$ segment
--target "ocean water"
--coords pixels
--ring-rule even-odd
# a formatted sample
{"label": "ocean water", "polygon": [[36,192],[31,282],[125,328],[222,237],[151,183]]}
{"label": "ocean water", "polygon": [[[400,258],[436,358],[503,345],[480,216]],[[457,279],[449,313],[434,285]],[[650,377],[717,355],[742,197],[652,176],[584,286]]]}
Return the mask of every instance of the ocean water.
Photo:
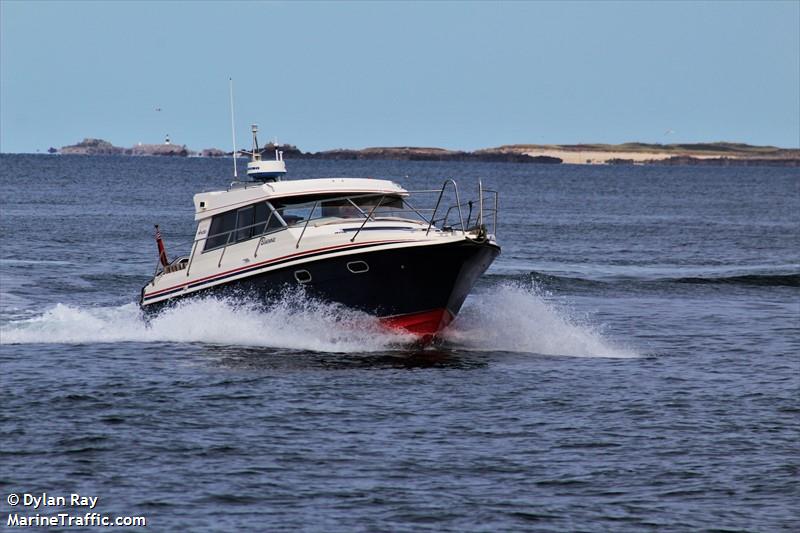
{"label": "ocean water", "polygon": [[610,167],[379,161],[289,161],[290,177],[345,175],[392,178],[410,189],[438,187],[445,178],[457,178],[464,194],[482,183],[501,192],[498,238],[504,250],[439,343],[423,349],[409,345],[407,336],[385,332],[367,315],[291,293],[266,310],[249,302],[218,299],[187,302],[145,323],[136,303],[140,288],[152,274],[156,259],[151,224],[159,223],[172,256],[193,236],[191,194],[225,186],[230,176],[230,160],[1,155],[0,172],[0,484],[4,525],[9,514],[52,516],[62,507],[9,506],[8,494],[86,495],[100,498],[94,511],[111,516],[145,516],[149,531],[574,531],[796,531],[800,529],[800,171],[775,168]]}

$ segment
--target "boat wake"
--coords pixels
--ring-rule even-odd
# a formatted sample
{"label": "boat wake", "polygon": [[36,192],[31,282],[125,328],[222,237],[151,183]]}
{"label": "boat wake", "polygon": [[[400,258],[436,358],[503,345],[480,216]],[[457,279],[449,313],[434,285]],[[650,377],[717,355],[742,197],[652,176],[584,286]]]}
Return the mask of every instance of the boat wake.
{"label": "boat wake", "polygon": [[492,351],[506,351],[565,356],[624,358],[640,356],[636,351],[617,344],[606,338],[596,326],[584,320],[578,320],[570,310],[549,301],[537,285],[517,282],[506,282],[491,287],[490,291],[473,295],[449,329],[444,332],[444,339],[449,343],[467,350]]}
{"label": "boat wake", "polygon": [[140,342],[200,343],[268,347],[336,353],[381,351],[408,344],[413,336],[387,331],[371,316],[336,305],[317,302],[295,293],[284,297],[266,309],[255,304],[214,297],[188,300],[163,311],[148,321],[135,303],[112,307],[90,308],[59,304],[38,316],[9,323],[0,329],[0,344],[54,343],[65,344]]}
{"label": "boat wake", "polygon": [[[32,317],[12,320],[0,326],[0,344],[81,344],[135,342],[156,343],[200,343],[265,347],[322,352],[349,353],[405,350],[415,342],[416,336],[387,330],[372,316],[334,304],[318,302],[298,293],[288,293],[268,307],[232,299],[213,297],[181,302],[147,320],[135,303],[109,307],[81,307],[59,303],[43,313]],[[539,354],[605,357],[635,357],[635,352],[615,346],[589,325],[579,323],[547,300],[533,287],[524,287],[517,284],[501,284],[484,293],[471,296],[455,322],[444,332],[441,342],[445,348],[472,351],[508,351]]]}

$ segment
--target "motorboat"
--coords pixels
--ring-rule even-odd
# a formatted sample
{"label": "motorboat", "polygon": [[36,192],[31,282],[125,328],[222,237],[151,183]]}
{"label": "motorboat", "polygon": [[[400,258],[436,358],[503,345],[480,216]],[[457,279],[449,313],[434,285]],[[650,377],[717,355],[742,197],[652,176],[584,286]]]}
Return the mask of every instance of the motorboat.
{"label": "motorboat", "polygon": [[454,319],[475,283],[501,251],[496,239],[498,193],[479,186],[476,200],[461,202],[456,181],[447,178],[440,189],[409,191],[391,180],[345,177],[285,180],[286,168],[282,152],[276,149],[274,159],[264,160],[253,125],[253,147],[247,169],[248,180],[234,181],[227,189],[194,194],[196,230],[193,242],[186,243],[189,254],[169,262],[159,230],[156,226],[159,255],[153,278],[141,290],[140,306],[147,312],[156,311],[185,298],[212,295],[228,295],[262,301],[267,305],[288,288],[299,287],[310,297],[341,304],[376,316],[388,328],[404,330],[424,339],[431,339]]}

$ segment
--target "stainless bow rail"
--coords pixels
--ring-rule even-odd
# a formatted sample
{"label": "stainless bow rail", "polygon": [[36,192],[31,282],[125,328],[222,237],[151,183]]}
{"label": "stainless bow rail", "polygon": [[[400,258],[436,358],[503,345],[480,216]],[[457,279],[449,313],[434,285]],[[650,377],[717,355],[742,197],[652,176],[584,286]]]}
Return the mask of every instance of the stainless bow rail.
{"label": "stainless bow rail", "polygon": [[[426,236],[432,227],[441,222],[442,228],[448,228],[447,222],[451,212],[456,209],[458,213],[458,226],[464,235],[474,230],[482,230],[487,231],[484,226],[484,212],[487,211],[491,214],[492,220],[491,234],[495,235],[497,231],[497,220],[499,197],[498,191],[483,188],[481,180],[478,184],[479,191],[478,198],[478,212],[476,216],[476,222],[475,226],[470,225],[474,201],[461,202],[456,182],[452,179],[446,179],[441,189],[414,191],[409,191],[410,194],[419,193],[439,193],[436,204],[433,210],[426,233]],[[456,203],[448,207],[441,219],[435,217],[447,188],[448,184],[452,184]],[[462,210],[465,206],[469,207],[468,217],[465,224]],[[493,207],[485,208],[486,198],[488,194]]]}
{"label": "stainless bow rail", "polygon": [[[408,196],[400,196],[401,208],[396,208],[384,203],[389,194],[383,193],[362,193],[331,198],[326,198],[299,204],[290,204],[292,209],[311,207],[307,217],[288,224],[281,213],[288,205],[283,208],[275,208],[270,201],[266,202],[270,212],[267,219],[244,227],[239,227],[212,235],[205,235],[191,241],[190,255],[179,257],[165,267],[161,267],[160,256],[157,260],[152,281],[153,285],[160,274],[185,270],[185,276],[189,276],[194,259],[201,244],[212,238],[219,239],[224,236],[225,242],[209,251],[222,249],[216,266],[220,267],[228,247],[237,243],[236,234],[249,231],[258,227],[263,229],[241,242],[257,239],[252,258],[256,258],[264,237],[303,225],[294,247],[298,249],[311,221],[330,218],[324,214],[323,203],[348,202],[353,208],[355,216],[338,219],[346,223],[349,218],[362,221],[349,242],[354,242],[369,221],[400,220],[427,224],[425,231],[427,236],[431,230],[441,226],[441,231],[459,231],[468,238],[474,233],[476,239],[483,239],[489,234],[496,235],[499,195],[497,191],[483,188],[482,181],[478,181],[477,213],[473,222],[474,199],[462,203],[456,181],[448,177],[439,189],[418,190],[406,191]],[[411,195],[437,194],[434,208],[417,208],[409,202]],[[438,219],[439,210],[450,189],[455,200]],[[356,202],[372,198],[378,199],[367,212]],[[447,224],[454,210],[459,215],[452,225]],[[269,225],[273,218],[280,223],[280,227],[270,229]],[[491,221],[491,230],[486,229],[485,218],[488,213]],[[409,219],[408,214],[415,214],[420,220]],[[469,208],[466,220],[462,210]],[[319,207],[320,215],[315,217]]]}

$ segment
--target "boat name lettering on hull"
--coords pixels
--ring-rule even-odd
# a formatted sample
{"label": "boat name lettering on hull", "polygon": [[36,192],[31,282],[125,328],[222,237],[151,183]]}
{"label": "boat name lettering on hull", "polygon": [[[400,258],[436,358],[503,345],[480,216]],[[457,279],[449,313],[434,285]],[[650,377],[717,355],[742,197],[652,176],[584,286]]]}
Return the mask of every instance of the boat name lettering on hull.
{"label": "boat name lettering on hull", "polygon": [[262,237],[260,241],[260,245],[265,245],[270,243],[274,243],[276,239],[275,237],[267,238]]}

